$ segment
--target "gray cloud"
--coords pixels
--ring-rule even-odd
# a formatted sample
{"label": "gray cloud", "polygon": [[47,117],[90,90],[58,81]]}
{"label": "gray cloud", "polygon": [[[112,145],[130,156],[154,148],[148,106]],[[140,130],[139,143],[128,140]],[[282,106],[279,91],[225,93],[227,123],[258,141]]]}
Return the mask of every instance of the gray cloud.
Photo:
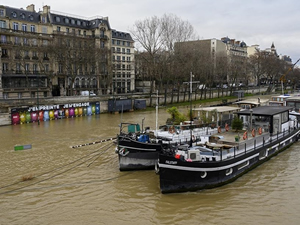
{"label": "gray cloud", "polygon": [[[219,39],[225,36],[239,40],[244,40],[248,45],[259,44],[261,49],[269,48],[273,41],[279,54],[288,55],[295,61],[300,58],[299,51],[300,47],[299,34],[300,30],[299,15],[300,2],[296,0],[253,0],[249,1],[227,0],[219,0],[215,1],[205,0],[135,0],[128,1],[122,0],[107,1],[103,0],[75,1],[64,1],[52,0],[43,4],[48,5],[54,10],[85,17],[100,16],[108,16],[112,28],[123,31],[128,31],[133,25],[136,20],[141,20],[155,15],[160,16],[171,13],[175,14],[184,20],[188,20],[194,27],[199,37],[205,39],[215,38]],[[2,0],[1,4],[25,9],[28,4],[35,4],[37,9],[42,9],[42,3],[39,1],[25,0]]]}

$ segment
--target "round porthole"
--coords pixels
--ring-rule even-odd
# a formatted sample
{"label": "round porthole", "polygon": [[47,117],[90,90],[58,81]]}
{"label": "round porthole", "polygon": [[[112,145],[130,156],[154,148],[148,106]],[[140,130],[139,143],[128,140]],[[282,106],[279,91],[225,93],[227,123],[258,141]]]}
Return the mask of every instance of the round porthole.
{"label": "round porthole", "polygon": [[203,178],[205,178],[207,176],[207,172],[204,171],[200,173],[200,177]]}

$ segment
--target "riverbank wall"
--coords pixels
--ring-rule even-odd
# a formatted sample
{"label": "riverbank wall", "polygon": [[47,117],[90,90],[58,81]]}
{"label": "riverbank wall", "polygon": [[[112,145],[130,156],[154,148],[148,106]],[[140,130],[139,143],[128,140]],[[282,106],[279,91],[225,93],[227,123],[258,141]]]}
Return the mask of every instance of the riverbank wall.
{"label": "riverbank wall", "polygon": [[[40,105],[62,105],[72,103],[100,102],[100,113],[108,113],[108,103],[110,99],[141,99],[145,100],[147,106],[155,106],[157,101],[157,97],[156,93],[151,96],[148,94],[134,94],[111,95],[101,96],[72,96],[56,97],[46,98],[12,99],[0,99],[0,126],[11,125],[11,109],[16,108],[23,108],[34,107]],[[159,105],[164,105],[176,103],[185,102],[189,100],[189,92],[173,92],[171,93],[164,93],[158,95],[158,99]],[[233,93],[228,90],[222,91],[215,90],[213,91],[204,93],[198,92],[190,94],[193,101],[198,100],[205,99],[220,98],[220,102],[223,98],[229,96]],[[260,88],[260,90],[256,89],[252,89],[240,90],[245,93],[249,93],[253,94],[266,91],[266,88]]]}

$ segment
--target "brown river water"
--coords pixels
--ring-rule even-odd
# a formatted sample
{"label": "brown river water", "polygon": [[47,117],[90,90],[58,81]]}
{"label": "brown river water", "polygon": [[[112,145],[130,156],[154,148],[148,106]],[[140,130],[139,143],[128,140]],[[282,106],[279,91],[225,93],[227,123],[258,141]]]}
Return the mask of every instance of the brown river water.
{"label": "brown river water", "polygon": [[[141,122],[145,117],[145,125],[155,129],[155,111],[147,112],[135,112],[120,114],[103,114],[95,116],[44,122],[32,124],[0,127],[0,224],[18,225],[23,224],[45,225],[60,224],[66,225],[85,224],[224,224],[300,224],[300,143],[298,142],[282,153],[238,179],[234,182],[219,188],[196,192],[164,195],[159,192],[159,176],[152,171],[119,172],[118,167],[118,160],[114,150],[115,146],[110,142],[77,148],[70,147],[117,136],[119,122]],[[32,144],[32,149],[20,151],[13,151],[15,144]],[[163,124],[168,116],[164,109],[159,109],[159,124]],[[22,176],[31,176],[35,179],[22,182]]]}

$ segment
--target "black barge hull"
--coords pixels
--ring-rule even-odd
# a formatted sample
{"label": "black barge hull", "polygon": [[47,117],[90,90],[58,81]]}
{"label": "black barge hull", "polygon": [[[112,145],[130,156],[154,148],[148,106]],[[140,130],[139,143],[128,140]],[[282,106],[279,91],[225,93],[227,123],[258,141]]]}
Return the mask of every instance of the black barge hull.
{"label": "black barge hull", "polygon": [[271,143],[262,146],[238,157],[216,162],[187,162],[173,157],[175,156],[169,156],[162,154],[159,155],[159,159],[158,168],[156,172],[159,173],[160,179],[160,188],[162,193],[184,192],[189,191],[195,191],[203,189],[207,189],[217,187],[232,182],[245,173],[268,160],[291,145],[298,140],[300,131],[297,129],[287,136]]}

